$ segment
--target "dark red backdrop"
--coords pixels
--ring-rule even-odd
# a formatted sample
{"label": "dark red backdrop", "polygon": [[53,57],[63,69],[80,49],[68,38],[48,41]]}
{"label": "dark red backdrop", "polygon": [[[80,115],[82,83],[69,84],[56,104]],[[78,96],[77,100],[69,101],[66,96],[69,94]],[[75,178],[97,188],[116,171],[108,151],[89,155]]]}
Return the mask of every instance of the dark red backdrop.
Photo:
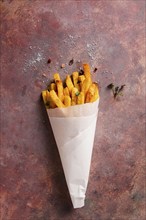
{"label": "dark red backdrop", "polygon": [[[78,1],[46,0],[37,1],[3,0],[1,4],[1,80],[2,101],[1,106],[1,137],[2,141],[1,156],[1,220],[112,220],[144,220],[145,213],[144,204],[144,120],[145,116],[144,101],[144,33],[145,29],[144,16],[145,1],[141,0],[137,1],[129,0]],[[59,71],[62,77],[78,68],[81,63],[78,61],[90,63],[92,70],[97,66],[98,70],[92,77],[99,82],[101,89],[100,95],[101,99],[91,167],[90,178],[87,191],[86,204],[84,208],[73,210],[69,196],[60,160],[50,125],[40,96],[41,90],[45,89],[54,72]],[[124,95],[120,100],[114,101],[112,96],[106,87],[111,81],[117,85],[126,84]],[[71,66],[67,65],[68,61],[74,57],[75,63]],[[60,69],[62,63],[66,63],[66,68]],[[48,58],[52,60],[51,65],[47,64]]]}

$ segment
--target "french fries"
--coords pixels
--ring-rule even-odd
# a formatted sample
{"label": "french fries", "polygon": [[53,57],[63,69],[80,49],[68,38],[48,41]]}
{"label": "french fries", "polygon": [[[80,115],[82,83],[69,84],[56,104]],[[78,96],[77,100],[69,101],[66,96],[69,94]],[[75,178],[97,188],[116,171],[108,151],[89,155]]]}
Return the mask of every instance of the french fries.
{"label": "french fries", "polygon": [[61,80],[57,80],[59,81],[56,81],[57,90],[59,99],[63,102],[64,97],[63,90],[63,85]]}
{"label": "french fries", "polygon": [[47,90],[43,91],[42,90],[42,94],[43,100],[47,108],[55,108],[56,106],[54,102],[53,103],[50,96],[50,92]]}
{"label": "french fries", "polygon": [[98,91],[97,87],[95,83],[91,83],[93,84],[90,86],[88,91],[86,97],[85,103],[94,102],[98,97]]}
{"label": "french fries", "polygon": [[78,72],[74,72],[72,73],[74,86],[78,89],[79,92],[80,90],[80,85],[78,83],[79,77],[79,73]]}
{"label": "french fries", "polygon": [[79,94],[77,100],[77,104],[84,104],[85,94],[83,92],[79,92],[81,93]]}
{"label": "french fries", "polygon": [[85,94],[86,97],[87,90],[88,92],[90,85],[91,87],[92,82],[90,78],[85,78],[85,81],[84,79],[83,83],[81,87],[81,91]]}
{"label": "french fries", "polygon": [[68,75],[67,74],[66,80],[66,84],[68,88],[70,95],[74,86],[70,76]]}
{"label": "french fries", "polygon": [[68,87],[66,87],[63,89],[64,95],[64,96],[67,95],[65,96],[69,96],[69,91]]}
{"label": "french fries", "polygon": [[72,105],[76,105],[77,103],[77,97],[79,94],[79,92],[77,88],[73,87],[71,94],[71,101],[72,99],[71,103]]}
{"label": "french fries", "polygon": [[59,98],[54,90],[52,90],[50,91],[50,95],[51,101],[55,104],[56,104],[57,107],[61,108],[65,107],[65,106]]}
{"label": "french fries", "polygon": [[54,82],[53,82],[49,85],[47,90],[42,91],[42,95],[44,104],[45,104],[46,108],[54,108],[58,107],[59,108],[63,108],[76,105],[80,105],[82,104],[95,102],[99,97],[99,91],[98,86],[96,83],[92,82],[91,73],[89,64],[83,64],[83,66],[84,74],[80,76],[78,72],[74,72],[72,73],[72,77],[69,75],[66,76],[65,84],[66,83],[65,87],[64,87],[59,73],[55,73],[54,76]]}
{"label": "french fries", "polygon": [[64,103],[65,107],[67,107],[71,106],[71,97],[69,95],[65,95],[67,96],[64,96]]}
{"label": "french fries", "polygon": [[89,64],[83,64],[83,67],[85,78],[89,78],[87,79],[91,78],[90,68]]}
{"label": "french fries", "polygon": [[51,83],[50,86],[50,90],[52,90],[56,91],[56,84],[55,83]]}
{"label": "french fries", "polygon": [[60,75],[57,73],[55,73],[54,76],[55,84],[57,80],[58,82],[60,79]]}

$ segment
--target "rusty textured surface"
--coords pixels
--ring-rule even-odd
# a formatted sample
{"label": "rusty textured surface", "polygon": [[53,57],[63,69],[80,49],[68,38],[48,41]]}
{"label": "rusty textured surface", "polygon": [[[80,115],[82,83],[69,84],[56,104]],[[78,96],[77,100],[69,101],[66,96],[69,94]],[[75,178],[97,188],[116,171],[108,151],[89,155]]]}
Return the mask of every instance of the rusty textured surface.
{"label": "rusty textured surface", "polygon": [[[144,103],[144,32],[145,28],[144,15],[145,1],[122,0],[92,1],[49,1],[45,0],[37,1],[2,0],[0,4],[1,8],[1,88],[2,95],[1,110],[1,137],[2,145],[0,159],[1,157],[1,220],[95,220],[145,220],[144,194],[144,127],[145,112]],[[100,82],[101,92],[100,108],[94,146],[89,184],[87,190],[86,207],[73,211],[69,196],[59,156],[50,125],[40,97],[41,90],[45,88],[53,73],[58,70],[63,78],[68,71],[70,73],[80,65],[79,60],[90,63],[93,70],[96,66],[98,70],[93,77]],[[114,101],[110,92],[105,89],[110,82],[117,84],[126,84],[124,95],[120,100]],[[59,69],[62,63],[67,64],[72,57],[76,63],[71,66],[66,65],[65,69]],[[47,62],[48,58],[52,58],[52,62],[49,66]],[[43,76],[44,72],[47,77]]]}

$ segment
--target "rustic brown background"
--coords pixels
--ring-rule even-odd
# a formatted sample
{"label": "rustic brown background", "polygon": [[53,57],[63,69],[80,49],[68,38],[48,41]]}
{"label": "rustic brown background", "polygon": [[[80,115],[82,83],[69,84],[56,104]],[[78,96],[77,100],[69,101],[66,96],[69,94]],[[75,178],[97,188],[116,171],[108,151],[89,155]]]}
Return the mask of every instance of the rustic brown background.
{"label": "rustic brown background", "polygon": [[[35,0],[1,0],[1,90],[2,94],[1,113],[1,139],[2,143],[1,154],[1,220],[145,220],[144,191],[144,146],[145,142],[144,123],[145,116],[144,95],[144,40],[145,22],[144,18],[145,0],[105,0],[101,1],[85,0],[76,1],[70,0]],[[93,153],[89,183],[86,198],[86,204],[84,208],[73,210],[69,196],[58,152],[50,125],[40,96],[41,90],[45,89],[54,72],[59,71],[62,77],[74,70],[78,69],[82,62],[89,62],[93,71],[96,66],[98,70],[92,77],[99,81],[101,100]],[[115,102],[111,93],[105,89],[111,81],[117,85],[126,84],[124,96]],[[74,65],[68,67],[68,62],[73,57],[75,61]],[[59,69],[62,63],[66,64],[66,69]],[[52,64],[47,64],[48,58],[52,58]]]}

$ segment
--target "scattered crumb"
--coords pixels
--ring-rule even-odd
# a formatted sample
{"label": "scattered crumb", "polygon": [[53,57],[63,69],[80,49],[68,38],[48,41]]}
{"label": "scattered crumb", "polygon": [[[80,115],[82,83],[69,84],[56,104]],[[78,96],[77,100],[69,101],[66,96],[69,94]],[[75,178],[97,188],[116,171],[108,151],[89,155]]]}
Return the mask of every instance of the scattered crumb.
{"label": "scattered crumb", "polygon": [[65,64],[63,64],[62,63],[61,68],[65,68]]}
{"label": "scattered crumb", "polygon": [[49,65],[51,63],[51,59],[49,58],[47,62]]}
{"label": "scattered crumb", "polygon": [[32,208],[32,206],[33,208],[32,203],[28,202],[27,205],[28,207]]}
{"label": "scattered crumb", "polygon": [[96,69],[95,67],[93,72],[95,73],[97,71],[97,67]]}
{"label": "scattered crumb", "polygon": [[69,61],[69,65],[72,65],[74,63],[74,59],[72,59]]}

